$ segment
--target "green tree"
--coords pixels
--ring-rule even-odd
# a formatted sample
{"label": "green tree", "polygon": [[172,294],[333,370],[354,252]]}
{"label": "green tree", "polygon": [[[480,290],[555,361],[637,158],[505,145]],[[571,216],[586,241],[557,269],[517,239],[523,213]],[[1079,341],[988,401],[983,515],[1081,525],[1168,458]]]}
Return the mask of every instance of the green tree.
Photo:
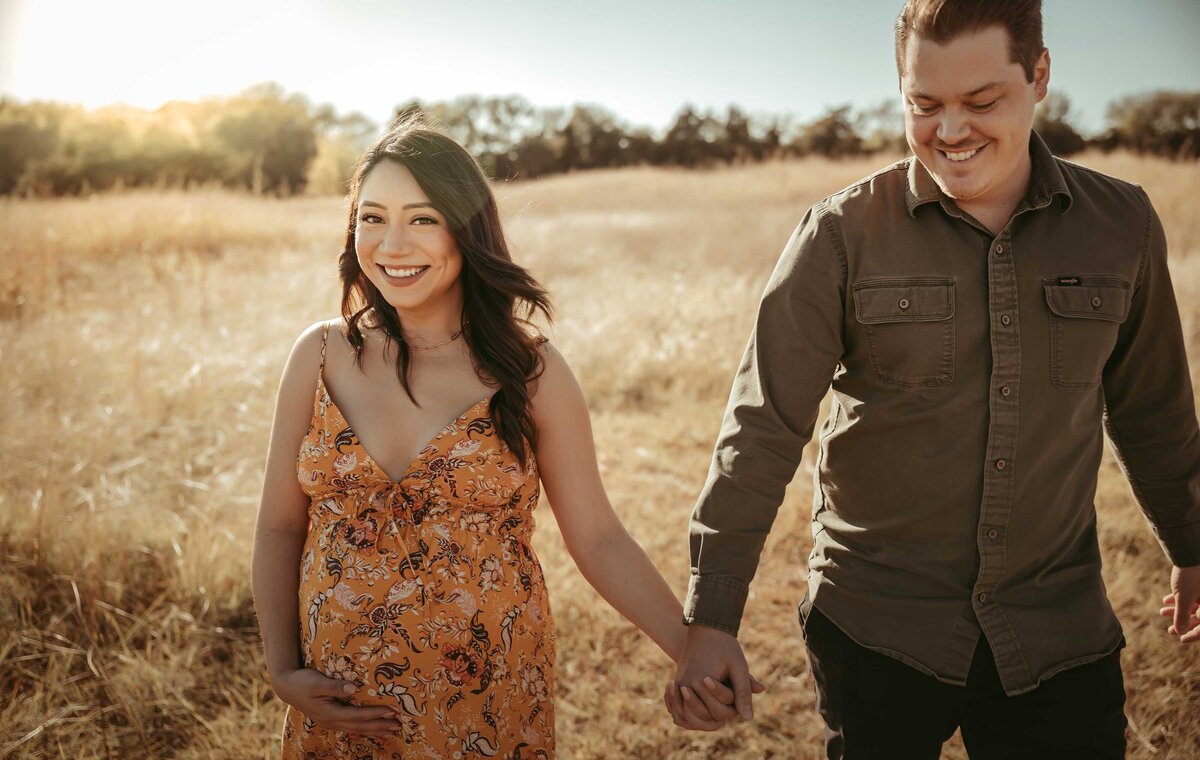
{"label": "green tree", "polygon": [[808,154],[814,153],[832,157],[841,157],[861,154],[863,150],[863,141],[856,131],[851,113],[851,106],[828,107],[824,116],[804,127],[797,141],[797,146],[801,153]]}
{"label": "green tree", "polygon": [[268,192],[288,194],[304,190],[309,164],[317,152],[317,133],[308,102],[302,95],[287,96],[278,84],[268,83],[247,89],[226,104],[223,114],[214,125],[213,134],[225,150],[227,162],[227,179],[249,188],[255,193]]}
{"label": "green tree", "polygon": [[890,98],[875,105],[862,109],[853,120],[855,131],[862,136],[861,149],[867,153],[885,152],[892,153],[902,153],[908,151],[908,145],[905,136],[904,118],[898,102],[895,98]]}
{"label": "green tree", "polygon": [[0,99],[0,194],[9,194],[23,189],[29,182],[27,171],[29,167],[45,161],[56,151],[60,127],[68,108],[57,104],[37,102],[22,104],[6,99]]}
{"label": "green tree", "polygon": [[625,128],[613,113],[598,106],[590,105],[576,105],[560,131],[563,146],[562,161],[565,168],[600,168],[620,166],[631,162],[625,151],[629,144]]}
{"label": "green tree", "polygon": [[137,142],[126,114],[118,110],[102,109],[92,113],[78,112],[64,122],[59,145],[59,153],[74,178],[69,192],[107,190],[119,185],[137,184],[132,171],[134,157],[137,151]]}
{"label": "green tree", "polygon": [[705,140],[705,117],[697,112],[691,104],[686,104],[679,112],[674,122],[668,130],[660,144],[660,162],[690,167],[704,164],[706,159]]}
{"label": "green tree", "polygon": [[497,170],[507,165],[507,154],[527,136],[533,132],[538,120],[538,112],[524,99],[518,96],[498,97],[486,97],[472,95],[461,97],[449,102],[422,106],[423,111],[432,122],[460,142],[476,159],[491,177],[503,173]]}
{"label": "green tree", "polygon": [[728,108],[723,127],[722,141],[724,145],[727,161],[739,161],[756,160],[761,158],[761,152],[758,143],[751,134],[751,125],[749,117],[734,104]]}
{"label": "green tree", "polygon": [[1128,147],[1140,153],[1150,153],[1176,158],[1200,158],[1200,91],[1157,91],[1127,97],[1110,104],[1107,115],[1112,128],[1102,142],[1106,147]]}
{"label": "green tree", "polygon": [[1062,156],[1067,156],[1080,152],[1088,144],[1071,123],[1073,118],[1070,100],[1064,93],[1049,93],[1038,106],[1035,115],[1033,127],[1054,154]]}
{"label": "green tree", "polygon": [[316,154],[309,166],[306,184],[306,192],[319,195],[341,195],[347,192],[357,158],[366,150],[377,130],[376,124],[362,114],[355,112],[339,117],[330,106],[324,106],[317,110],[315,117],[318,133]]}

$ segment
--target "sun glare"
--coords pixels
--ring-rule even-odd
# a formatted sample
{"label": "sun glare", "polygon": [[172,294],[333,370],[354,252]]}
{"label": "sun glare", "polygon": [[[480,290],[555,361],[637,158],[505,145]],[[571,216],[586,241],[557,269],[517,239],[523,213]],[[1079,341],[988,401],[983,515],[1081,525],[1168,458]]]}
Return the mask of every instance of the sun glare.
{"label": "sun glare", "polygon": [[304,73],[296,64],[303,62],[302,50],[320,23],[313,14],[277,3],[237,3],[223,0],[192,7],[137,0],[112,4],[20,2],[5,23],[6,75],[0,89],[21,99],[53,99],[95,107],[118,102],[152,109],[170,100],[230,94],[257,82],[273,79],[302,85]]}

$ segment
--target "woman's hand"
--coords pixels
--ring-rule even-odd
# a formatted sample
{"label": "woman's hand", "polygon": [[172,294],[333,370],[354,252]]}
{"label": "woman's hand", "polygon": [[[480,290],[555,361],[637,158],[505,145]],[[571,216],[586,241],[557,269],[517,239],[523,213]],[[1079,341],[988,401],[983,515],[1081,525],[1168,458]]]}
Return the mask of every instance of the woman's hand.
{"label": "woman's hand", "polygon": [[360,689],[356,683],[327,677],[314,669],[297,669],[272,679],[272,685],[279,698],[325,729],[377,737],[388,737],[399,733],[401,724],[391,707],[367,707],[344,704],[343,700],[351,697]]}

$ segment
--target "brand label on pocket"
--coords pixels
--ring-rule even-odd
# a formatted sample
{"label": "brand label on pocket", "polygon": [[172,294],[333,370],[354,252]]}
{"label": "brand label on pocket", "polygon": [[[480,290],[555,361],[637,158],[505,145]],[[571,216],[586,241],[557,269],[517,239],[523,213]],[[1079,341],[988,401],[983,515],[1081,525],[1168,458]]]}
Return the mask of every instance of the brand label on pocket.
{"label": "brand label on pocket", "polygon": [[1057,285],[1062,286],[1076,286],[1080,285],[1080,278],[1076,276],[1070,277],[1057,277]]}

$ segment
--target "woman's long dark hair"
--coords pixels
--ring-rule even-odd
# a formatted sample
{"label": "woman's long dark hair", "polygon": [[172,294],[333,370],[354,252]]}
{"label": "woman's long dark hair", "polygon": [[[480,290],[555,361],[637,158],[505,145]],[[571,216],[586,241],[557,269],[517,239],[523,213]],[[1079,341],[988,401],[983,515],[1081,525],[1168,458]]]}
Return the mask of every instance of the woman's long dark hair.
{"label": "woman's long dark hair", "polygon": [[444,216],[464,261],[460,275],[463,297],[462,334],[481,380],[499,387],[490,401],[490,414],[504,443],[524,464],[538,437],[530,408],[529,384],[539,377],[544,367],[539,350],[540,334],[529,329],[535,312],[540,311],[549,321],[552,309],[547,291],[523,268],[512,261],[504,236],[498,209],[489,181],[479,165],[461,145],[411,116],[393,123],[382,137],[360,157],[350,186],[348,224],[338,269],[342,285],[341,309],[358,365],[362,366],[364,347],[363,326],[379,327],[385,334],[385,348],[397,343],[396,372],[408,396],[417,403],[409,383],[412,353],[402,333],[400,316],[361,270],[355,250],[355,233],[362,182],[367,174],[382,161],[393,161],[407,168],[434,206]]}

